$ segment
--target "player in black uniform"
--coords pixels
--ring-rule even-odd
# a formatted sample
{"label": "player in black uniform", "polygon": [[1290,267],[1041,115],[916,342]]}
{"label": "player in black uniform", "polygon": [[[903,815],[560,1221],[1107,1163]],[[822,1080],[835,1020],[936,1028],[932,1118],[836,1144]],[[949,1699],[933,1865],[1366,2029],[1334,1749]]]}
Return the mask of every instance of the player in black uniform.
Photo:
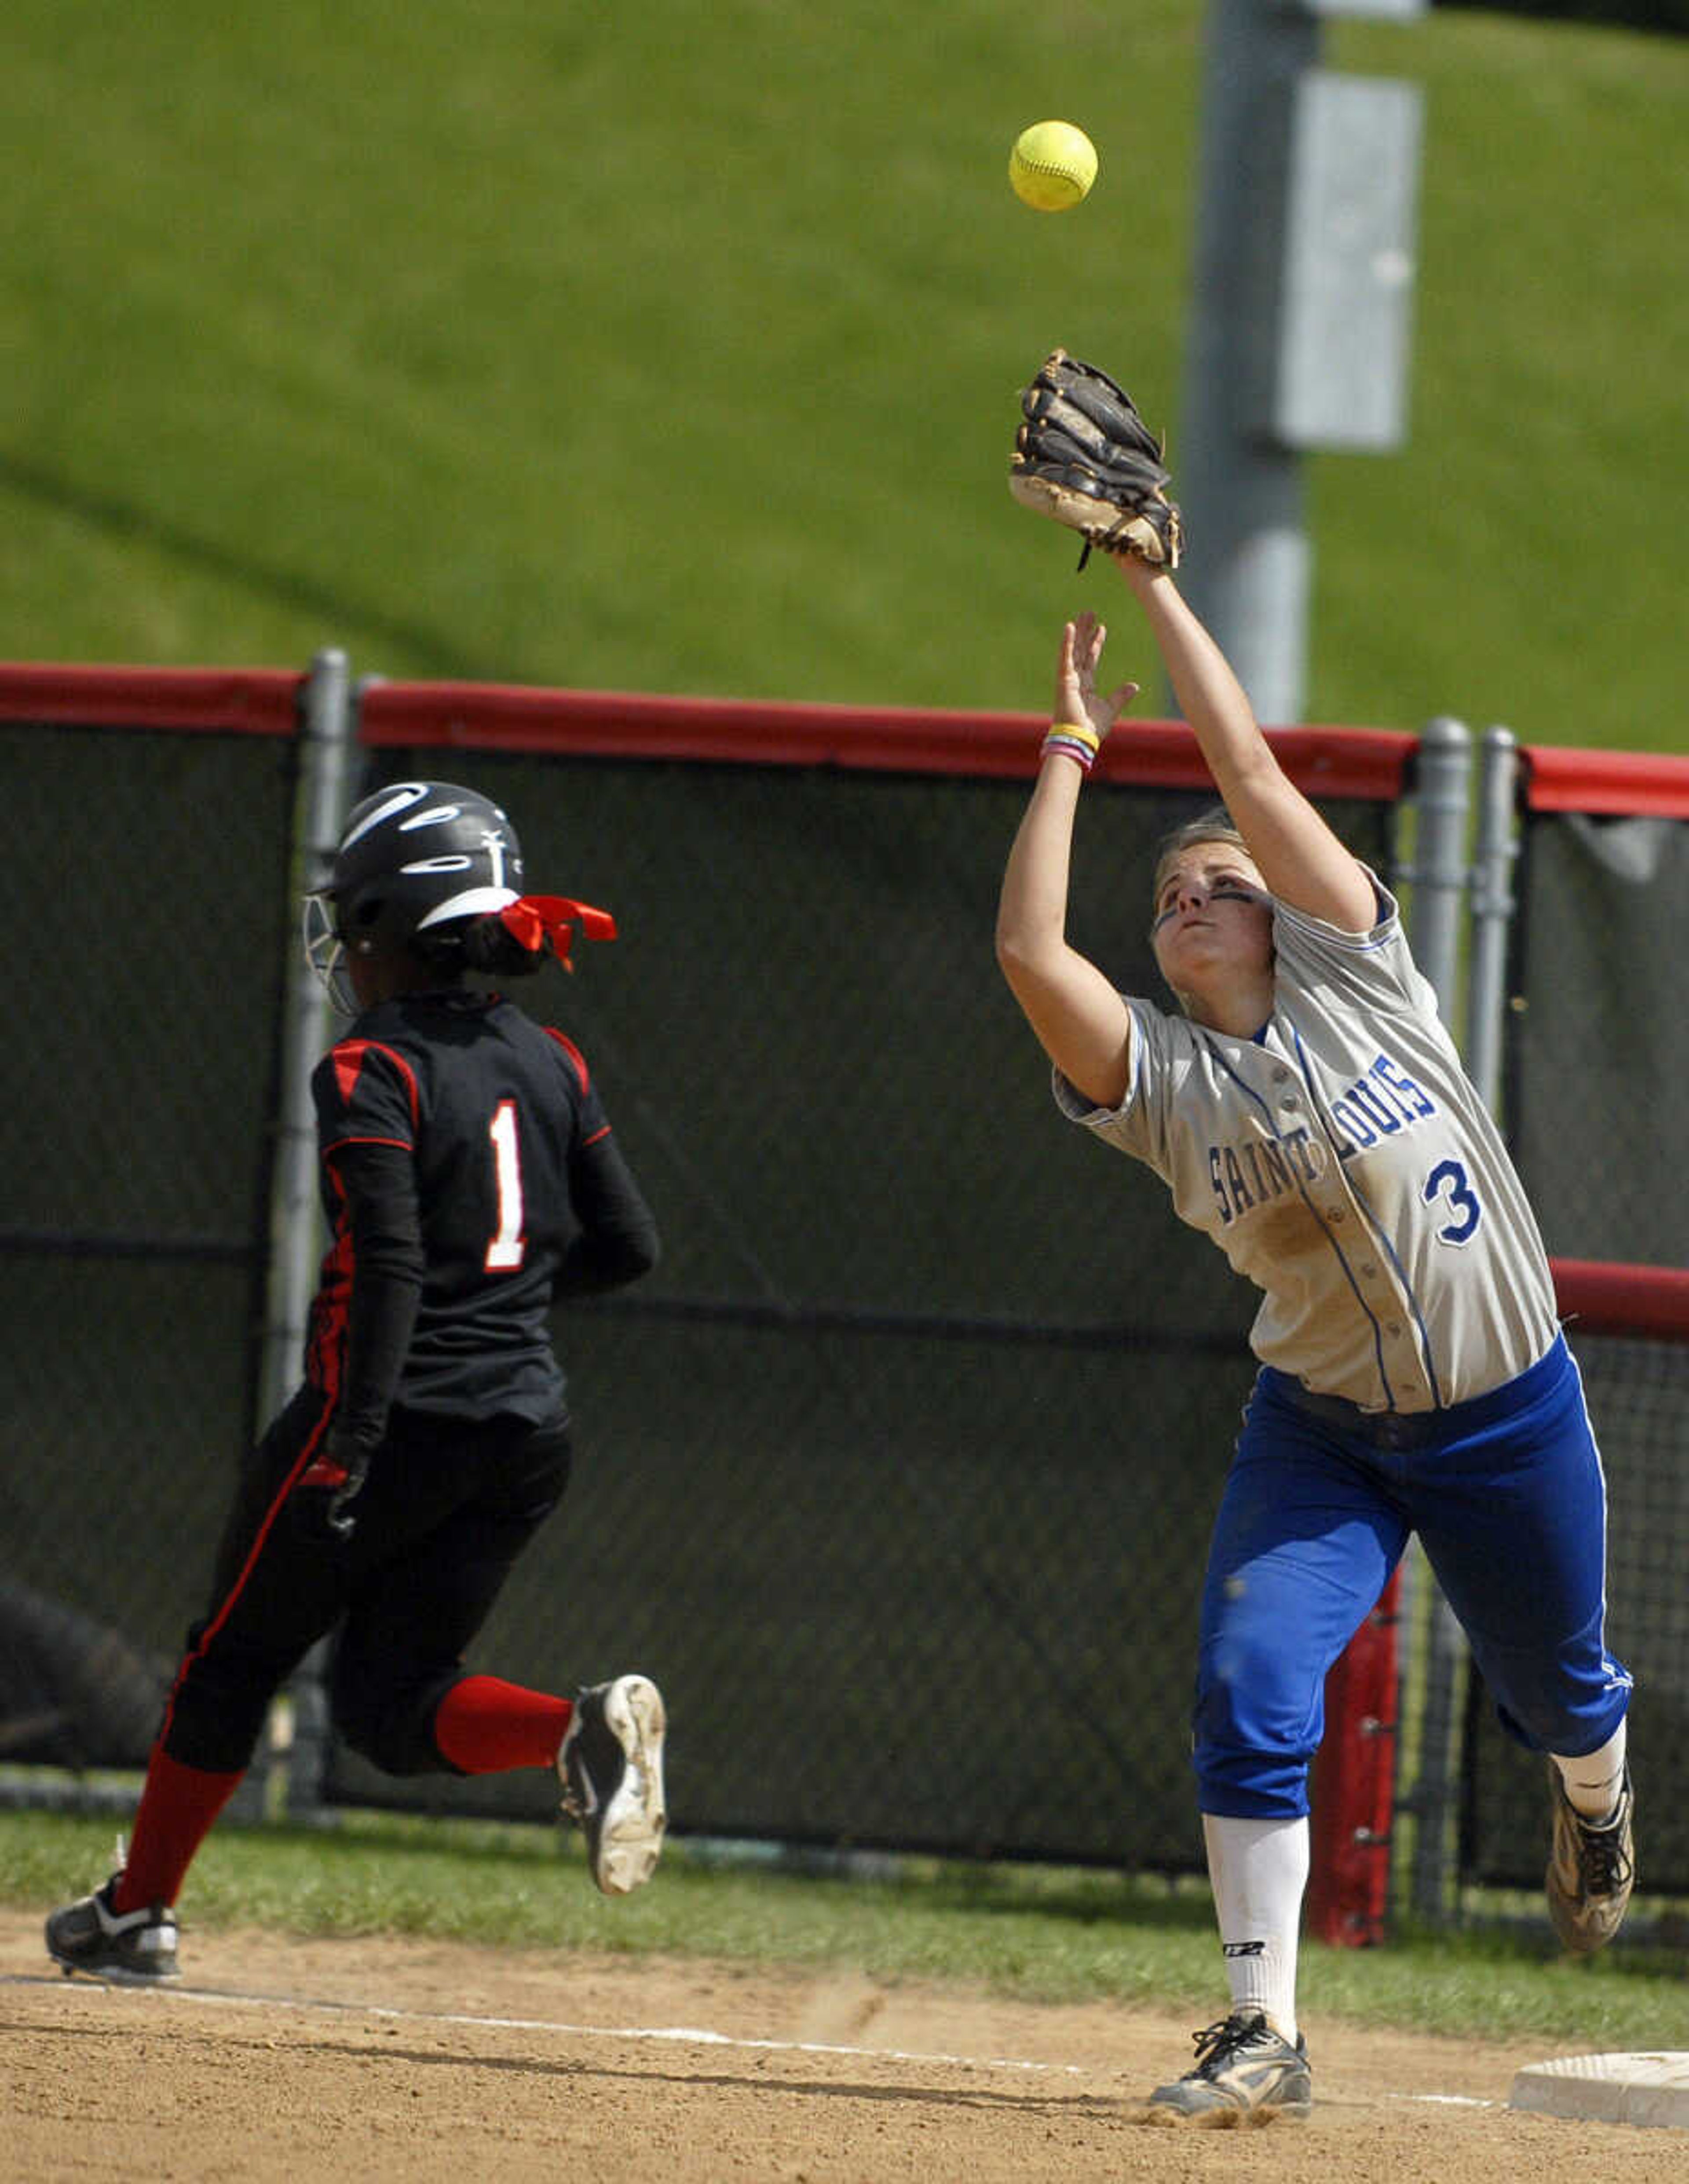
{"label": "player in black uniform", "polygon": [[176,1975],[176,1895],[195,1852],[246,1771],[276,1693],[315,1642],[337,1630],[331,1696],[337,1730],[351,1747],[393,1774],[556,1765],[599,1889],[620,1895],[649,1878],[664,1835],[663,1701],[649,1678],[627,1674],[567,1699],[467,1671],[461,1661],[521,1549],[561,1498],[571,1464],[568,1411],[547,1323],[553,1297],[614,1288],[649,1272],[659,1255],[654,1218],[617,1148],[581,1054],[568,1039],[465,980],[469,971],[516,975],[567,957],[574,931],[613,938],[609,916],[563,898],[523,895],[517,837],[503,811],[478,794],[447,784],[411,781],[378,791],[351,813],[326,894],[308,902],[307,952],[354,1024],[313,1074],[328,1245],[310,1318],[304,1381],[249,1458],[220,1544],[207,1614],[192,1627],[152,1755],[126,1858],[103,1887],[48,1917],[47,1947],[66,1970],[148,1983]]}

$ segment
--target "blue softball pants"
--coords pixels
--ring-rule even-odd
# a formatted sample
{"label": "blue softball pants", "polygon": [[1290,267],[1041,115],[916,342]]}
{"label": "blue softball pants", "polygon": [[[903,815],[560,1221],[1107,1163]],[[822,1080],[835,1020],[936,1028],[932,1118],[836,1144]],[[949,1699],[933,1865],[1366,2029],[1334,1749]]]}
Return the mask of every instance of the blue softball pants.
{"label": "blue softball pants", "polygon": [[1604,1647],[1605,1483],[1576,1366],[1562,1337],[1527,1372],[1487,1395],[1427,1414],[1371,1414],[1334,1398],[1309,1395],[1292,1376],[1263,1367],[1252,1392],[1217,1518],[1202,1596],[1193,1758],[1203,1813],[1229,1817],[1290,1818],[1307,1813],[1307,1769],[1323,1735],[1324,1677],[1376,1602],[1415,1531],[1508,1732],[1529,1748],[1572,1757],[1594,1751],[1614,1733],[1628,1707],[1632,1679]]}

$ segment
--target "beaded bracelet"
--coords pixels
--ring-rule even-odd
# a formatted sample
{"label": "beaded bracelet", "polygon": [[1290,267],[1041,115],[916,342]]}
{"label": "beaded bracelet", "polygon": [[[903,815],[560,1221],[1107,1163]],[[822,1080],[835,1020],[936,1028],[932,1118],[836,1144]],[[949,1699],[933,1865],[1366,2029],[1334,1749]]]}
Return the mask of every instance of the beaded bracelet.
{"label": "beaded bracelet", "polygon": [[1040,758],[1056,753],[1071,758],[1087,773],[1091,770],[1101,748],[1101,738],[1088,727],[1062,722],[1051,724],[1044,739]]}

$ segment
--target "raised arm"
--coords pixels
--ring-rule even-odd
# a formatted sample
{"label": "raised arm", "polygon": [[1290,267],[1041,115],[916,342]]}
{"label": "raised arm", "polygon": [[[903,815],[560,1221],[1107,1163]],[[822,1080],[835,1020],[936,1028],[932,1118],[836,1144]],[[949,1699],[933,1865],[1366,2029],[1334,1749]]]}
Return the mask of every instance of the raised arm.
{"label": "raised arm", "polygon": [[[1006,981],[1048,1056],[1082,1094],[1101,1107],[1118,1106],[1129,1084],[1132,1019],[1126,1004],[1103,972],[1067,943],[1066,931],[1073,831],[1084,767],[1058,747],[1047,749],[1004,873],[996,928],[996,956]],[[1128,683],[1106,697],[1095,689],[1095,671],[1106,633],[1095,616],[1086,612],[1064,627],[1057,671],[1054,722],[1079,727],[1101,742],[1137,688]]]}
{"label": "raised arm", "polygon": [[1139,601],[1157,644],[1184,718],[1192,730],[1224,804],[1273,896],[1343,931],[1369,931],[1379,916],[1374,888],[1365,872],[1282,769],[1257,722],[1250,701],[1215,640],[1180,594],[1168,572],[1123,555],[1115,563]]}

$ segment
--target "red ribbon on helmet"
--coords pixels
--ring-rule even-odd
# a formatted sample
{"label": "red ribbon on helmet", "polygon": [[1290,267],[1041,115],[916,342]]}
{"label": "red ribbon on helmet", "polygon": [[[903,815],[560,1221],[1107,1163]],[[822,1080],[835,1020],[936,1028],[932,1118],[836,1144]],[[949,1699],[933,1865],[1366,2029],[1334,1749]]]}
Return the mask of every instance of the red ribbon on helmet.
{"label": "red ribbon on helmet", "polygon": [[555,956],[566,969],[573,970],[569,957],[576,925],[588,940],[609,940],[616,938],[616,927],[612,914],[575,900],[552,895],[524,895],[499,911],[499,921],[528,950],[538,952],[549,939]]}

